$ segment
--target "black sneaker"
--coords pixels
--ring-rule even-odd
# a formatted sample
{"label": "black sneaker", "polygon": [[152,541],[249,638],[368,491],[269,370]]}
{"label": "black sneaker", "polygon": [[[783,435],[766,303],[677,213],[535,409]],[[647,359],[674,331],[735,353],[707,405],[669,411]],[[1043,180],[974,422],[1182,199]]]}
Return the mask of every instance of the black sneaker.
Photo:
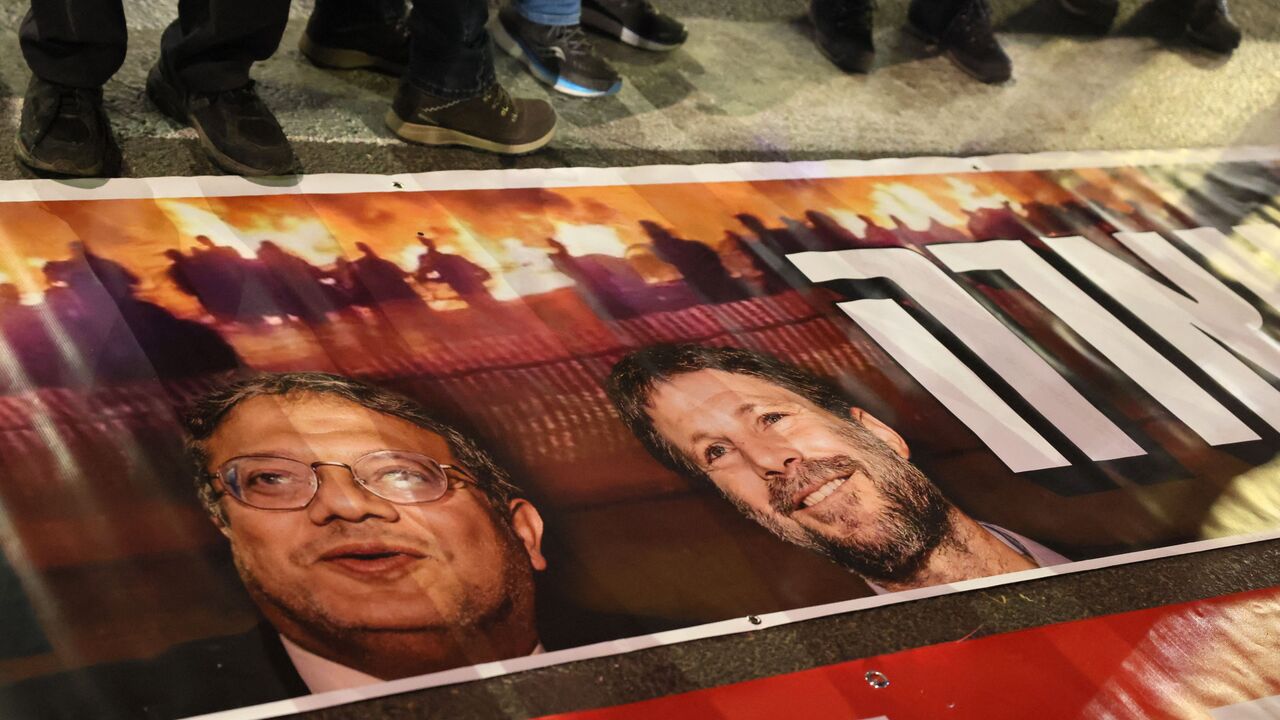
{"label": "black sneaker", "polygon": [[682,45],[687,40],[687,30],[680,22],[656,9],[646,0],[583,0],[581,7],[581,22],[584,27],[618,39],[622,42],[642,49],[654,51],[671,51]]}
{"label": "black sneaker", "polygon": [[1119,6],[1118,0],[1060,0],[1060,6],[1068,13],[1103,31],[1110,28],[1117,15]]}
{"label": "black sneaker", "polygon": [[253,81],[238,89],[212,93],[188,93],[170,79],[159,62],[148,75],[147,95],[161,111],[176,121],[194,128],[203,147],[215,164],[228,172],[248,176],[283,175],[295,171],[295,159],[287,139],[276,118],[257,95]]}
{"label": "black sneaker", "polygon": [[1197,45],[1212,52],[1222,54],[1231,54],[1239,45],[1242,38],[1241,30],[1230,17],[1225,0],[1195,0],[1188,22],[1187,31],[1187,38]]}
{"label": "black sneaker", "polygon": [[15,146],[16,155],[23,164],[40,173],[72,177],[100,177],[117,174],[119,161],[119,152],[103,108],[102,88],[80,89],[49,82],[33,75],[26,91]]}
{"label": "black sneaker", "polygon": [[503,7],[492,24],[491,31],[495,44],[527,66],[535,77],[562,93],[582,97],[593,97],[613,94],[621,89],[621,79],[615,70],[595,54],[593,47],[579,25],[557,26],[534,23],[522,17],[514,7]]}
{"label": "black sneaker", "polygon": [[428,93],[403,80],[385,122],[396,136],[409,142],[428,145],[459,145],[501,154],[516,155],[532,152],[548,144],[554,135],[557,115],[547,101],[532,99],[513,99],[501,85],[495,83],[479,96],[460,99],[441,98]]}
{"label": "black sneaker", "polygon": [[396,75],[402,74],[408,63],[410,39],[406,18],[403,14],[403,4],[398,4],[400,13],[396,15],[394,6],[381,18],[377,12],[363,22],[348,24],[326,12],[326,4],[319,2],[311,15],[299,43],[300,52],[311,62],[319,67],[331,69],[369,69]]}
{"label": "black sneaker", "polygon": [[1006,82],[1012,77],[1012,63],[995,38],[987,0],[964,0],[949,18],[935,9],[938,5],[913,2],[909,10],[909,29],[926,41],[945,53],[957,67],[984,83],[995,84]]}
{"label": "black sneaker", "polygon": [[874,0],[810,0],[809,16],[814,28],[816,44],[822,53],[835,65],[846,72],[859,73],[869,72],[874,61],[873,26]]}

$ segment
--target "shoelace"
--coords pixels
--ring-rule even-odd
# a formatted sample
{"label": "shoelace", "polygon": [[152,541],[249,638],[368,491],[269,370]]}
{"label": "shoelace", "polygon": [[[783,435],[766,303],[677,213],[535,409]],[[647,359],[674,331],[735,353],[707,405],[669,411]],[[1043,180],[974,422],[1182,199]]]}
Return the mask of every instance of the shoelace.
{"label": "shoelace", "polygon": [[975,43],[995,44],[995,40],[992,28],[990,8],[986,0],[968,0],[957,14],[953,21],[959,20],[962,24],[961,30],[964,36]]}
{"label": "shoelace", "polygon": [[516,122],[519,114],[510,95],[502,85],[495,83],[487,88],[481,96],[482,101],[488,105],[502,116],[507,117],[510,122]]}
{"label": "shoelace", "polygon": [[255,80],[250,80],[247,84],[241,87],[230,90],[205,93],[192,93],[192,96],[201,98],[211,105],[217,103],[229,103],[239,105],[243,105],[254,102],[257,98],[254,88],[256,84]]}
{"label": "shoelace", "polygon": [[580,25],[566,25],[562,26],[552,26],[547,36],[550,43],[564,49],[567,55],[573,55],[589,57],[595,57],[594,47],[583,31]]}

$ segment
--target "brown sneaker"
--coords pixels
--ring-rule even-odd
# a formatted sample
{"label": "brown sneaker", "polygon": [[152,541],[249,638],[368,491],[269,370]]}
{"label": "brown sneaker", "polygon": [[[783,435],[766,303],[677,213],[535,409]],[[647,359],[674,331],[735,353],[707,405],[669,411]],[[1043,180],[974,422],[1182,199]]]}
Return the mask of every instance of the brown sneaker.
{"label": "brown sneaker", "polygon": [[406,82],[402,82],[386,118],[387,125],[398,137],[409,142],[428,145],[460,145],[496,153],[516,155],[533,152],[550,142],[555,133],[556,115],[550,104],[543,100],[527,99],[513,99],[501,85],[495,83],[478,96],[458,99],[441,98],[430,94]]}

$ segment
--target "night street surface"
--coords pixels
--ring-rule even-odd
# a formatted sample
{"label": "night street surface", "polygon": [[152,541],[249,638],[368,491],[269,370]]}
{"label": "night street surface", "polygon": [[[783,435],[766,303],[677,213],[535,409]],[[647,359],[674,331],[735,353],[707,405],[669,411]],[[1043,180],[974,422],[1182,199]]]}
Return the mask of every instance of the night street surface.
{"label": "night street surface", "polygon": [[[1112,34],[1100,39],[1049,1],[995,0],[995,22],[1015,66],[1015,81],[1003,86],[982,86],[900,33],[906,3],[884,2],[879,12],[877,69],[870,76],[844,76],[813,47],[802,3],[792,0],[665,0],[659,5],[687,22],[691,39],[682,50],[659,56],[601,40],[597,46],[626,78],[619,96],[594,100],[552,97],[560,118],[559,134],[549,150],[514,160],[464,150],[411,147],[394,138],[382,123],[396,80],[367,72],[325,72],[306,63],[295,48],[311,3],[299,1],[278,55],[255,70],[262,94],[276,111],[307,172],[389,173],[517,167],[602,166],[1016,153],[1069,150],[1168,149],[1280,144],[1280,11],[1274,0],[1231,0],[1233,14],[1247,34],[1243,46],[1228,60],[1204,54],[1166,36],[1172,31],[1160,22],[1166,3],[1124,0]],[[640,700],[931,644],[1231,593],[1280,584],[1280,541],[1271,541],[909,602],[824,619],[548,668],[312,712],[311,718],[520,718]],[[108,110],[124,152],[127,176],[216,175],[190,130],[176,126],[148,104],[142,88],[163,28],[172,18],[177,3],[159,0],[128,1],[131,49],[126,64],[106,88]],[[0,45],[0,89],[7,101],[0,146],[11,148],[27,74],[15,35],[25,4],[3,0],[6,41]],[[498,54],[498,75],[517,96],[550,96],[509,57]],[[26,176],[8,151],[0,155],[0,175],[9,180]]]}

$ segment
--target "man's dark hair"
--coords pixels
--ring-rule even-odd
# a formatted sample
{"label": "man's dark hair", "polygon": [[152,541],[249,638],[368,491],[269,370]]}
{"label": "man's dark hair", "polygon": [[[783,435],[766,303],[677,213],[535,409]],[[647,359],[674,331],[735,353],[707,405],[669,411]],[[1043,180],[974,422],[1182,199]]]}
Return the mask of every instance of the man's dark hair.
{"label": "man's dark hair", "polygon": [[654,457],[667,467],[691,479],[705,480],[705,473],[657,431],[649,411],[656,386],[679,375],[704,370],[717,370],[760,378],[805,398],[838,417],[848,418],[852,403],[834,382],[768,355],[740,348],[707,346],[690,343],[653,345],[630,353],[615,364],[606,382],[606,392],[626,425]]}
{"label": "man's dark hair", "polygon": [[344,400],[376,412],[408,421],[443,438],[460,465],[467,470],[493,507],[505,518],[509,516],[509,501],[524,494],[510,481],[507,473],[472,439],[451,425],[433,416],[419,403],[402,395],[346,377],[318,372],[265,373],[222,387],[196,400],[183,417],[188,436],[187,448],[195,467],[197,492],[206,509],[212,516],[225,520],[218,504],[220,494],[213,486],[208,466],[210,460],[205,444],[236,406],[250,398],[265,396],[321,396]]}

